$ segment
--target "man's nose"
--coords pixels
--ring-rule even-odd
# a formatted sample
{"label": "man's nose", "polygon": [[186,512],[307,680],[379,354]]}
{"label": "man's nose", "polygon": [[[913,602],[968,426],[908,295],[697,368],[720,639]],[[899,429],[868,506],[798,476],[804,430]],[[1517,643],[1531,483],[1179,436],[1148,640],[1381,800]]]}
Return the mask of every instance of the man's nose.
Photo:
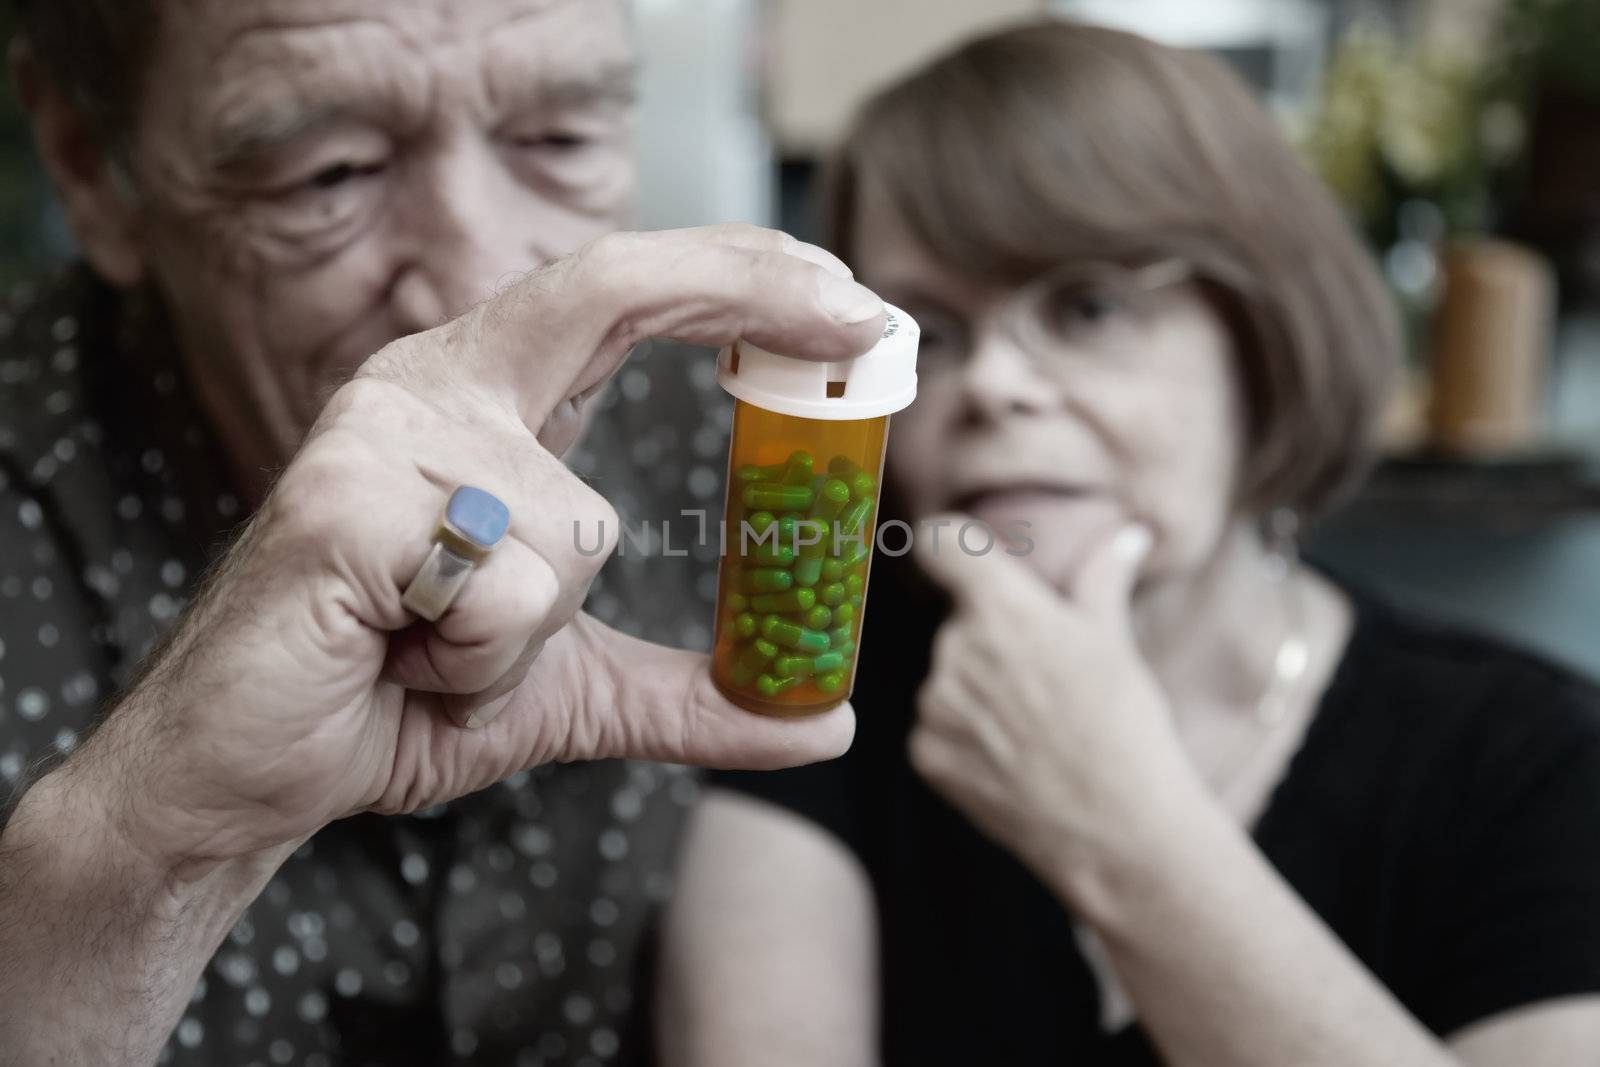
{"label": "man's nose", "polygon": [[405,329],[424,330],[460,315],[489,297],[520,273],[534,269],[572,249],[559,247],[559,225],[552,225],[547,209],[507,171],[489,148],[463,148],[450,152],[418,176],[399,221],[404,228],[405,261],[393,290],[394,307]]}

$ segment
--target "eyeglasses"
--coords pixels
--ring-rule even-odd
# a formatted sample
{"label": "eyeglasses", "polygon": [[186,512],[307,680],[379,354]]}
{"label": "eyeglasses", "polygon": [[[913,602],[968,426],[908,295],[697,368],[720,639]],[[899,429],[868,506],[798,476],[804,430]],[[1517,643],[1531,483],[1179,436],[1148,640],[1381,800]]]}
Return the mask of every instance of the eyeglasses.
{"label": "eyeglasses", "polygon": [[[1195,277],[1192,265],[1180,259],[1166,259],[1135,267],[1104,261],[1078,261],[1061,265],[1028,282],[1010,296],[997,313],[997,323],[1017,345],[1037,360],[1055,360],[1071,354],[1116,357],[1138,351],[1150,315],[1152,299],[1160,292]],[[962,363],[971,355],[972,339],[966,325],[919,314],[923,330],[921,362],[935,370],[941,363]]]}

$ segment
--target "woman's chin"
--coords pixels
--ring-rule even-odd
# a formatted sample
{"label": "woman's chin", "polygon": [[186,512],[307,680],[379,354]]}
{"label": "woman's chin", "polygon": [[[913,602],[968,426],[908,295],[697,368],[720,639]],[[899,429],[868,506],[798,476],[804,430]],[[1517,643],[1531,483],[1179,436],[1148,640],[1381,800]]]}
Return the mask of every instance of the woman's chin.
{"label": "woman's chin", "polygon": [[966,511],[995,530],[1001,547],[1009,545],[1020,561],[1055,589],[1067,589],[1091,551],[1128,520],[1122,504],[1107,495],[1030,490],[988,493],[967,502]]}

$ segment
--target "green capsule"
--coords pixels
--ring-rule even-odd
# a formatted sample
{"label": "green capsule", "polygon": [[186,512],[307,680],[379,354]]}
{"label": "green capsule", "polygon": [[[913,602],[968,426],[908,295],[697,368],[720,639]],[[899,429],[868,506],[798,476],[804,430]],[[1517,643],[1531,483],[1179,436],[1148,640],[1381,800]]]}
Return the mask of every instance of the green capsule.
{"label": "green capsule", "polygon": [[806,559],[802,558],[795,563],[793,572],[796,583],[805,587],[815,586],[820,579],[824,566],[824,561],[820,559]]}
{"label": "green capsule", "polygon": [[746,570],[740,577],[741,588],[746,592],[755,593],[781,592],[790,589],[795,582],[790,571],[771,568]]}
{"label": "green capsule", "polygon": [[807,487],[808,491],[813,474],[814,460],[811,454],[802,450],[797,450],[789,457],[780,479],[784,485]]}
{"label": "green capsule", "polygon": [[847,659],[853,655],[856,649],[856,642],[853,640],[846,640],[836,649],[839,653],[847,658]]}
{"label": "green capsule", "polygon": [[845,577],[844,584],[847,595],[852,598],[859,596],[863,593],[865,586],[865,580],[860,574],[852,574]]}
{"label": "green capsule", "polygon": [[762,533],[776,521],[776,517],[772,512],[763,510],[756,512],[748,517],[744,522],[757,534]]}
{"label": "green capsule", "polygon": [[854,607],[859,611],[862,607],[864,602],[864,594],[856,594],[848,596],[847,603]]}
{"label": "green capsule", "polygon": [[812,517],[830,524],[837,519],[850,500],[850,490],[845,482],[836,478],[829,478],[816,493],[811,512]]}
{"label": "green capsule", "polygon": [[798,684],[798,679],[792,677],[776,678],[767,674],[761,674],[757,680],[757,689],[763,697],[773,698]]}
{"label": "green capsule", "polygon": [[730,613],[737,614],[744,612],[748,610],[748,598],[742,593],[735,592],[728,595],[725,600],[725,606]]}
{"label": "green capsule", "polygon": [[789,567],[795,562],[795,551],[793,547],[777,542],[763,542],[755,547],[752,557],[757,563],[767,567]]}
{"label": "green capsule", "polygon": [[735,662],[739,666],[743,667],[753,672],[759,672],[776,656],[779,650],[772,642],[758,637],[755,641],[741,650]]}
{"label": "green capsule", "polygon": [[833,621],[837,624],[853,624],[857,616],[857,606],[847,602],[833,609]]}
{"label": "green capsule", "polygon": [[[839,523],[839,537],[841,541],[855,538],[861,536],[873,506],[872,499],[863,499],[854,502],[844,512]],[[747,495],[751,490],[746,490]]]}
{"label": "green capsule", "polygon": [[831,643],[828,634],[807,629],[794,623],[786,621],[777,615],[768,615],[762,622],[761,631],[764,638],[773,644],[812,654],[817,654],[828,650]]}
{"label": "green capsule", "polygon": [[850,542],[838,559],[841,569],[847,570],[867,561],[870,557],[871,551],[863,541]]}
{"label": "green capsule", "polygon": [[812,670],[819,675],[843,669],[847,662],[846,656],[841,651],[832,650],[816,656],[810,661]]}
{"label": "green capsule", "polygon": [[849,487],[852,498],[858,500],[871,497],[875,489],[875,479],[851,460],[843,456],[835,456],[829,463],[829,471],[846,482]]}
{"label": "green capsule", "polygon": [[[833,621],[835,614],[828,606],[818,604],[810,609],[805,616],[805,623],[808,628],[819,631],[827,629]],[[810,590],[801,590],[807,592]]]}
{"label": "green capsule", "polygon": [[763,465],[746,464],[739,467],[735,470],[734,479],[736,483],[744,484],[774,481],[781,478],[785,468],[785,464]]}
{"label": "green capsule", "polygon": [[813,658],[809,656],[797,655],[780,655],[773,660],[772,667],[778,676],[802,679],[809,677],[815,672]]}
{"label": "green capsule", "polygon": [[823,559],[827,554],[828,531],[826,524],[817,519],[807,519],[796,523],[792,542],[799,557],[805,559]]}
{"label": "green capsule", "polygon": [[846,624],[836,627],[828,632],[831,646],[835,648],[841,647],[845,643],[851,640],[853,636],[853,626]]}
{"label": "green capsule", "polygon": [[830,584],[842,581],[844,574],[844,567],[838,559],[829,559],[823,562],[821,572],[821,581]]}
{"label": "green capsule", "polygon": [[791,511],[806,511],[811,505],[814,495],[808,485],[789,486],[777,483],[762,482],[746,486],[742,492],[742,501],[747,508],[754,508]]}
{"label": "green capsule", "polygon": [[817,677],[815,682],[817,690],[826,695],[832,695],[841,691],[844,685],[845,676],[843,671],[834,671]]}
{"label": "green capsule", "polygon": [[816,602],[816,594],[812,589],[800,588],[778,593],[757,595],[751,598],[751,606],[754,611],[762,614],[791,612],[797,613],[810,611]]}
{"label": "green capsule", "polygon": [[749,639],[756,636],[758,629],[758,622],[755,616],[748,611],[739,614],[734,618],[733,628],[736,635],[739,639]]}
{"label": "green capsule", "polygon": [[819,599],[827,606],[834,607],[843,603],[847,596],[846,589],[843,583],[835,582],[824,586],[820,592]]}

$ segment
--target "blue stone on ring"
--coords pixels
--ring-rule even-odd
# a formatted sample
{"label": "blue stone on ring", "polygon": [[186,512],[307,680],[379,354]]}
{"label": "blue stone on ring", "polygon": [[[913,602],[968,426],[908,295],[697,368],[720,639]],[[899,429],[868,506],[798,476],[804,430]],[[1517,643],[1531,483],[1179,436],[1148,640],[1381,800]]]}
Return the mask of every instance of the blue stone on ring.
{"label": "blue stone on ring", "polygon": [[445,521],[465,538],[484,549],[494,548],[508,531],[510,519],[508,507],[494,494],[477,487],[460,486],[451,494],[445,513]]}

